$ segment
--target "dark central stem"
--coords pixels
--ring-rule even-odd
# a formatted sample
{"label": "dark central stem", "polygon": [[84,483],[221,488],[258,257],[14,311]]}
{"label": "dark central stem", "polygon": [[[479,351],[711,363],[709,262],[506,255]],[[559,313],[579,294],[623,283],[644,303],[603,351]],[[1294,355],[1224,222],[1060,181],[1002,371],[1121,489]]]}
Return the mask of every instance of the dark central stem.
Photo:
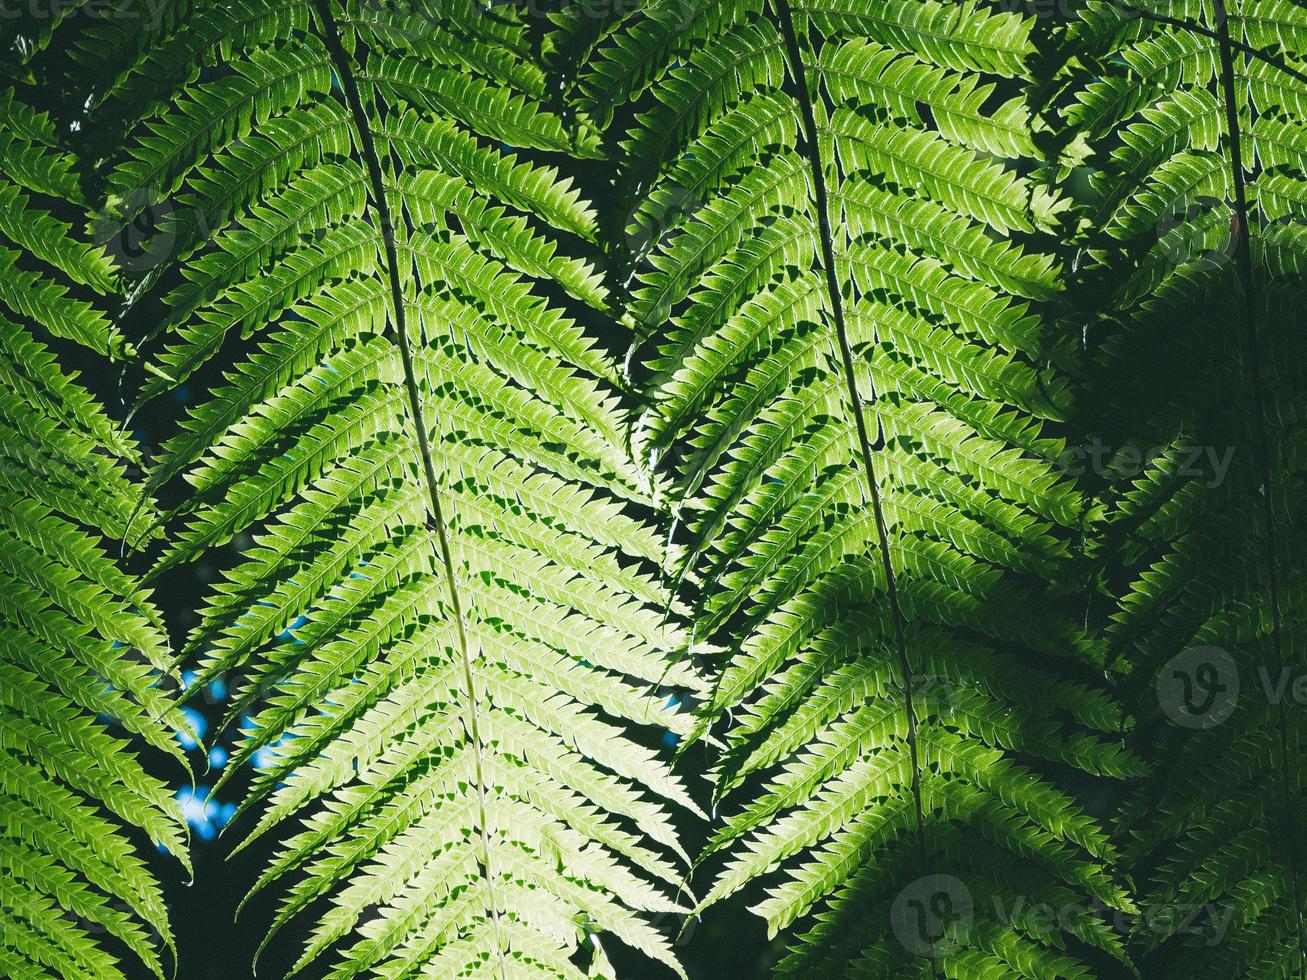
{"label": "dark central stem", "polygon": [[[1223,100],[1230,141],[1230,162],[1234,195],[1236,261],[1243,294],[1243,315],[1248,377],[1253,405],[1255,435],[1259,457],[1263,518],[1266,524],[1266,543],[1270,608],[1272,623],[1271,638],[1273,654],[1277,668],[1283,669],[1278,563],[1278,537],[1274,507],[1274,478],[1265,413],[1265,383],[1262,373],[1257,314],[1259,296],[1251,255],[1249,218],[1242,161],[1241,132],[1236,95],[1232,45],[1229,31],[1228,14],[1224,0],[1215,0],[1216,36],[1219,43]],[[1307,935],[1304,930],[1302,892],[1296,852],[1297,842],[1290,776],[1289,722],[1285,704],[1283,698],[1277,704],[1284,814],[1298,944],[1298,970],[1307,972]]]}
{"label": "dark central stem", "polygon": [[[831,304],[831,315],[850,408],[855,424],[860,455],[878,534],[880,556],[893,623],[896,651],[903,680],[902,689],[907,719],[907,739],[911,770],[911,789],[914,805],[919,864],[924,874],[926,863],[926,850],[917,740],[917,721],[912,693],[912,670],[906,642],[904,623],[890,551],[888,531],[875,470],[872,447],[857,386],[854,359],[848,339],[841,291],[838,280],[829,212],[830,208],[813,105],[808,93],[802,57],[788,0],[774,0],[786,46],[805,132],[804,147],[811,171],[818,220],[823,269]],[[936,964],[932,960],[932,975],[939,976]]]}
{"label": "dark central stem", "polygon": [[424,417],[407,328],[394,225],[385,189],[383,170],[350,60],[340,41],[339,30],[327,0],[313,0],[323,26],[323,38],[334,63],[358,132],[361,152],[370,180],[372,201],[380,223],[390,289],[394,340],[400,352],[406,389],[429,499],[430,519],[428,526],[437,536],[439,558],[445,569],[449,601],[457,636],[468,699],[466,725],[473,748],[483,866],[501,973],[507,977],[491,868],[483,759],[483,746],[479,729],[473,666],[464,625],[462,606],[455,576],[453,556],[443,516],[441,497]]}

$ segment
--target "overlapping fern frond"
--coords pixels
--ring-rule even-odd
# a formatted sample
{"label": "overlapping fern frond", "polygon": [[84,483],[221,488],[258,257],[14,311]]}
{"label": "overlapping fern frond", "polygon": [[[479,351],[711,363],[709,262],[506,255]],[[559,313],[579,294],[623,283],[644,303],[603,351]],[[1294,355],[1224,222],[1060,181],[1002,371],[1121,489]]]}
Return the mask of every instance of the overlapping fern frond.
{"label": "overlapping fern frond", "polygon": [[[1054,785],[1075,771],[1115,779],[1142,771],[1120,744],[1121,713],[1102,690],[1103,651],[1076,621],[1068,563],[1091,508],[1056,462],[1063,448],[1054,430],[1071,408],[1060,373],[1071,345],[1036,315],[1058,291],[1057,271],[1039,243],[1064,206],[1031,177],[1038,162],[1020,80],[1034,55],[1030,19],[975,3],[737,3],[649,4],[598,38],[577,101],[597,119],[635,119],[620,142],[622,177],[633,190],[628,238],[639,247],[629,314],[646,347],[655,403],[646,420],[651,453],[673,469],[690,546],[680,572],[695,598],[696,637],[730,651],[700,717],[728,742],[714,776],[726,814],[705,854],[727,857],[704,902],[713,903],[763,876],[771,888],[757,909],[773,931],[808,923],[780,972],[818,976],[1088,976],[1086,964],[1125,957],[1110,915],[1134,908],[1112,868],[1116,849],[1075,798]],[[1014,916],[1004,897],[1020,894],[1030,903],[1087,910],[1049,924]]]}
{"label": "overlapping fern frond", "polygon": [[[1063,115],[1071,163],[1092,176],[1080,199],[1082,264],[1078,281],[1092,361],[1089,431],[1103,448],[1105,518],[1092,534],[1111,620],[1109,657],[1137,723],[1137,748],[1155,761],[1155,771],[1118,819],[1145,910],[1134,933],[1145,975],[1211,978],[1299,976],[1307,964],[1302,922],[1307,866],[1303,849],[1303,707],[1292,687],[1307,667],[1303,645],[1304,368],[1302,334],[1307,264],[1307,103],[1307,11],[1289,1],[1253,0],[1223,4],[1188,2],[1148,5],[1155,19],[1132,16],[1106,4],[1090,4],[1064,37],[1074,95]],[[1230,73],[1222,68],[1222,34],[1229,36]]]}
{"label": "overlapping fern frond", "polygon": [[237,672],[231,716],[247,718],[235,764],[272,750],[241,810],[263,806],[246,842],[276,832],[283,845],[253,891],[280,883],[286,891],[268,938],[311,907],[319,913],[296,968],[330,958],[329,976],[610,975],[602,933],[675,967],[668,936],[649,917],[684,907],[671,813],[696,806],[652,746],[663,731],[687,733],[689,720],[664,704],[667,688],[699,685],[672,657],[683,641],[666,619],[669,601],[656,576],[666,546],[644,519],[655,489],[628,453],[616,362],[576,325],[572,312],[602,319],[607,293],[583,255],[596,239],[596,215],[546,158],[593,156],[597,137],[556,109],[539,62],[544,24],[504,7],[246,0],[195,4],[144,34],[125,19],[96,28],[81,49],[99,85],[90,124],[127,133],[110,176],[110,199],[128,222],[148,203],[158,216],[155,263],[140,272],[134,301],[165,300],[148,396],[219,364],[230,365],[165,448],[159,483],[184,474],[190,495],[178,509],[159,572],[244,535],[241,558],[206,602],[187,652],[203,658],[202,678]]}
{"label": "overlapping fern frond", "polygon": [[[139,854],[149,839],[187,860],[173,801],[128,746],[179,756],[168,637],[146,589],[203,565],[223,568],[182,645],[199,683],[227,678],[238,747],[221,780],[249,780],[237,849],[276,848],[248,895],[275,906],[260,950],[293,973],[326,977],[615,976],[623,964],[681,973],[667,921],[745,900],[789,946],[778,973],[882,978],[1293,977],[1307,971],[1307,855],[1303,825],[1305,391],[1301,336],[1307,293],[1307,11],[1300,0],[643,0],[635,3],[360,0],[123,0],[104,18],[81,1],[4,16],[0,61],[0,862],[0,974],[18,977],[163,975],[172,943],[159,889]],[[127,358],[131,408],[165,425],[173,405],[188,405],[149,470],[71,368]],[[715,806],[701,849],[702,814],[659,746],[705,743]],[[119,541],[152,551],[144,580],[112,556]],[[41,88],[50,116],[24,105]]]}
{"label": "overlapping fern frond", "polygon": [[0,974],[13,978],[93,977],[112,980],[141,975],[125,961],[136,960],[159,978],[166,974],[161,946],[174,949],[160,887],[141,856],[153,840],[187,863],[185,831],[165,784],[145,772],[124,735],[181,758],[174,731],[183,726],[168,687],[176,688],[166,634],[142,587],[112,557],[144,489],[128,473],[139,468],[139,455],[73,373],[58,366],[53,349],[64,339],[85,346],[99,362],[124,349],[101,307],[114,277],[105,253],[88,245],[50,210],[82,202],[69,158],[49,117],[28,107],[13,87],[0,88]]}

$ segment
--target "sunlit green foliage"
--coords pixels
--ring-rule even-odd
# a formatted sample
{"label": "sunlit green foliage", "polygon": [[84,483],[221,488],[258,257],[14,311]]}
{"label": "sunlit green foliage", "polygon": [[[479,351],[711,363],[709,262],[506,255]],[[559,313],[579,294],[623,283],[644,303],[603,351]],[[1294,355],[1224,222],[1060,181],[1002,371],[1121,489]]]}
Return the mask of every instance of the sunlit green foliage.
{"label": "sunlit green foliage", "polygon": [[[630,970],[685,973],[676,929],[748,902],[779,940],[778,974],[891,978],[1292,977],[1307,969],[1302,747],[1304,587],[1307,13],[1297,0],[585,0],[486,4],[392,0],[123,0],[105,17],[81,2],[8,16],[0,52],[0,307],[6,468],[0,474],[0,855],[0,974],[122,977],[124,953],[162,976],[171,942],[161,895],[142,858],[149,839],[187,860],[173,801],[106,719],[150,754],[180,756],[174,671],[234,680],[226,721],[239,745],[218,783],[249,782],[228,850],[272,849],[248,896],[279,896],[263,935],[298,972],[325,977],[610,976]],[[151,592],[198,568],[218,570],[189,623],[164,625]],[[120,423],[144,417],[164,435],[145,459]],[[84,389],[71,366],[90,362],[124,379]],[[125,406],[115,422],[91,393],[112,390]]]}

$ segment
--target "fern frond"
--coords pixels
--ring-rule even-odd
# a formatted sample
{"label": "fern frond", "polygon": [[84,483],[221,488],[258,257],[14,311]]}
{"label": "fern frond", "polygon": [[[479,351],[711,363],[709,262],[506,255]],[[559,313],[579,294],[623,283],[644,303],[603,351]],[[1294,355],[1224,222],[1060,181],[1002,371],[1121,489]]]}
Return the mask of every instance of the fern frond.
{"label": "fern frond", "polygon": [[124,953],[161,979],[166,974],[160,946],[176,954],[159,884],[139,853],[150,840],[188,866],[186,832],[167,786],[144,770],[126,739],[110,733],[110,724],[185,763],[174,733],[187,727],[170,692],[177,683],[161,618],[141,584],[109,558],[145,491],[129,471],[139,470],[140,456],[78,379],[56,365],[51,347],[71,339],[104,356],[126,349],[102,308],[113,279],[109,258],[45,209],[81,201],[71,159],[48,116],[29,109],[11,87],[0,94],[0,447],[0,851],[0,936],[6,976],[90,976],[122,979],[135,973],[119,960]]}
{"label": "fern frond", "polygon": [[[1307,19],[1300,7],[1273,1],[1221,4],[1172,3],[1157,11],[1178,23],[1126,19],[1095,3],[1069,29],[1066,48],[1083,50],[1073,71],[1067,134],[1091,148],[1092,192],[1081,200],[1083,266],[1075,286],[1086,313],[1098,323],[1090,374],[1096,438],[1116,449],[1100,483],[1105,517],[1091,538],[1110,606],[1109,659],[1137,725],[1134,744],[1156,767],[1119,814],[1125,856],[1153,922],[1132,935],[1149,976],[1280,977],[1301,973],[1307,953],[1301,922],[1307,873],[1301,850],[1302,708],[1284,686],[1302,672],[1302,457],[1291,434],[1302,427],[1303,375],[1297,354],[1304,288],[1302,264],[1302,150],[1307,141],[1300,87],[1283,69],[1249,52],[1275,51],[1290,70],[1302,70]],[[1223,66],[1226,31],[1232,58]]]}
{"label": "fern frond", "polygon": [[[332,977],[459,974],[578,976],[609,972],[600,936],[607,934],[679,972],[669,938],[648,917],[684,911],[673,811],[699,809],[650,744],[663,733],[688,734],[691,720],[665,703],[671,690],[701,689],[658,573],[667,546],[647,520],[658,487],[630,454],[618,364],[576,321],[607,309],[607,287],[584,255],[598,234],[596,213],[544,158],[595,156],[600,144],[588,121],[560,113],[535,54],[543,25],[513,14],[470,18],[462,11],[360,3],[204,3],[143,41],[134,62],[98,85],[103,119],[130,115],[109,182],[124,202],[141,183],[158,187],[188,213],[219,216],[208,239],[179,218],[173,252],[139,279],[135,301],[162,297],[168,311],[150,350],[158,375],[144,400],[216,363],[227,370],[166,446],[157,480],[184,476],[190,492],[175,512],[155,575],[241,536],[243,554],[206,602],[186,653],[203,657],[201,679],[236,673],[230,719],[247,718],[227,773],[257,758],[263,766],[239,812],[262,809],[244,843],[276,834],[282,846],[249,894],[279,885],[284,893],[265,942],[315,909],[317,921],[292,970],[330,960]],[[141,84],[146,72],[171,64],[167,86]]]}
{"label": "fern frond", "polygon": [[[665,29],[657,7],[631,14],[600,37],[577,97],[600,118],[635,118],[621,146],[636,253],[631,307],[654,400],[646,425],[653,455],[670,463],[689,552],[679,571],[693,599],[697,636],[728,650],[695,732],[718,731],[727,746],[713,777],[723,809],[747,786],[753,800],[729,812],[699,860],[722,867],[702,905],[718,902],[761,878],[771,889],[757,909],[773,932],[808,923],[779,972],[823,976],[1089,976],[1090,964],[1126,957],[1110,914],[1135,908],[1115,874],[1116,849],[1074,796],[1055,788],[1055,766],[1116,779],[1140,774],[1140,762],[1120,744],[1121,712],[1101,687],[1102,646],[1075,621],[1071,548],[1094,508],[1056,464],[1072,403],[1058,368],[1074,364],[1071,348],[1038,314],[1059,292],[1056,261],[1039,239],[1068,208],[1032,177],[1041,123],[1026,110],[1021,82],[1035,51],[1033,20],[977,3],[769,4],[738,0],[686,17],[673,41],[649,46]],[[901,905],[934,876],[955,880],[975,901],[964,928],[916,942]],[[1070,928],[1000,920],[989,900],[1016,877],[1028,893],[1076,895],[1098,910]]]}

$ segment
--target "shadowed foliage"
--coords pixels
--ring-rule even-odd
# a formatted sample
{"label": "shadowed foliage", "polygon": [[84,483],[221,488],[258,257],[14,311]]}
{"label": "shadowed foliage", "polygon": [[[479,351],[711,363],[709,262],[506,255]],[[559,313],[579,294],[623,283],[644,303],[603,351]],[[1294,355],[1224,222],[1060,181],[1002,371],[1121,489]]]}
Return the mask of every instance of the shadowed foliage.
{"label": "shadowed foliage", "polygon": [[[700,975],[690,930],[697,918],[744,937],[743,912],[765,923],[777,975],[892,978],[1301,977],[1307,969],[1302,818],[1304,363],[1307,11],[1297,0],[674,0],[468,3],[391,0],[124,0],[103,16],[88,2],[6,15],[0,55],[0,301],[6,469],[0,475],[0,793],[5,867],[0,972],[18,977],[162,975],[176,957],[146,838],[188,861],[165,766],[192,743],[172,676],[184,666],[190,690],[229,689],[209,742],[233,741],[212,789],[241,796],[224,849],[246,895],[234,970],[267,958],[294,975],[353,978]],[[159,441],[146,453],[126,433],[137,424]]]}

